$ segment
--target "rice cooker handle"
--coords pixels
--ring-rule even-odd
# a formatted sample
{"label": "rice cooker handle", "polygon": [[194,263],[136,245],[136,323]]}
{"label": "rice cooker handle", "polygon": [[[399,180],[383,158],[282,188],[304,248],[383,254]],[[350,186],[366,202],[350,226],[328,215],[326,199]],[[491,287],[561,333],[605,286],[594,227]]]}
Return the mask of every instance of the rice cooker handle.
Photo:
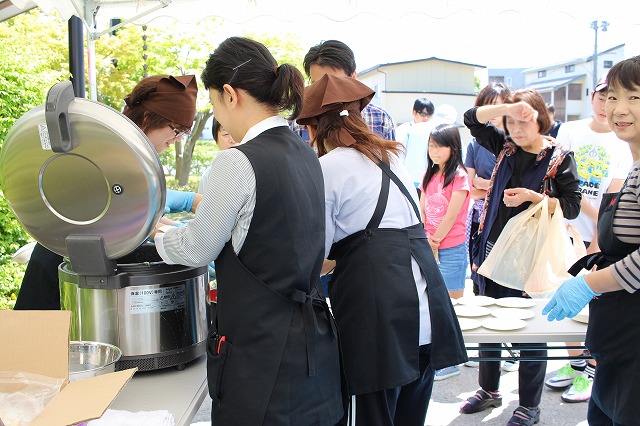
{"label": "rice cooker handle", "polygon": [[45,118],[48,130],[51,148],[55,152],[61,153],[68,152],[74,149],[75,145],[71,138],[69,115],[69,105],[75,98],[72,82],[68,81],[56,83],[48,92],[45,107]]}

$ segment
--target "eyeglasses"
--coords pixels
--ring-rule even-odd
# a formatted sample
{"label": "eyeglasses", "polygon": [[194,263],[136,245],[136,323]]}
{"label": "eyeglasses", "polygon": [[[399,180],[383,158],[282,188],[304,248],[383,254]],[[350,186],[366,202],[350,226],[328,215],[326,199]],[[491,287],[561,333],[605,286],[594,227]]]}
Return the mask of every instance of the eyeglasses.
{"label": "eyeglasses", "polygon": [[171,124],[169,124],[170,129],[174,132],[174,138],[182,138],[187,132],[180,130],[176,128]]}
{"label": "eyeglasses", "polygon": [[418,113],[421,117],[427,117],[430,115],[426,112],[423,111]]}

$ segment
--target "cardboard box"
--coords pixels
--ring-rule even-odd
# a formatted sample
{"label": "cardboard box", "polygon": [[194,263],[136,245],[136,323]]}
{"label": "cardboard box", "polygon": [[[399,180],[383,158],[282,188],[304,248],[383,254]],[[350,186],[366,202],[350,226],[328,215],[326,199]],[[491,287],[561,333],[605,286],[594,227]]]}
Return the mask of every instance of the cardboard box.
{"label": "cardboard box", "polygon": [[102,375],[72,383],[68,383],[69,363],[69,334],[71,315],[70,311],[18,311],[0,310],[0,370],[26,372],[66,379],[65,383],[59,394],[47,404],[43,411],[32,421],[31,426],[65,426],[100,418],[135,372],[137,368]]}

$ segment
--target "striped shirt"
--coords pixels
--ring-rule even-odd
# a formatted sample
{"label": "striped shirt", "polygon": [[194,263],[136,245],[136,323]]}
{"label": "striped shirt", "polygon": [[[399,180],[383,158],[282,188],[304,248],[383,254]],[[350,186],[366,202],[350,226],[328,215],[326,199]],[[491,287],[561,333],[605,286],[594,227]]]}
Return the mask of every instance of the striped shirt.
{"label": "striped shirt", "polygon": [[[184,227],[171,228],[165,233],[156,234],[155,243],[158,253],[167,264],[180,264],[190,266],[205,266],[216,259],[226,243],[230,240],[236,255],[240,252],[249,230],[256,203],[256,184],[255,173],[248,158],[238,149],[228,149],[218,154],[211,166],[208,180],[213,183],[205,185],[205,195],[198,205],[195,217]],[[245,143],[271,128],[287,125],[287,121],[279,116],[273,116],[251,127],[241,142]]]}
{"label": "striped shirt", "polygon": [[[617,238],[623,242],[640,246],[640,161],[635,161],[625,185],[622,189],[622,193],[616,210],[614,215],[613,228],[613,232]],[[629,292],[632,293],[640,288],[640,248],[613,265],[612,274],[620,286]]]}

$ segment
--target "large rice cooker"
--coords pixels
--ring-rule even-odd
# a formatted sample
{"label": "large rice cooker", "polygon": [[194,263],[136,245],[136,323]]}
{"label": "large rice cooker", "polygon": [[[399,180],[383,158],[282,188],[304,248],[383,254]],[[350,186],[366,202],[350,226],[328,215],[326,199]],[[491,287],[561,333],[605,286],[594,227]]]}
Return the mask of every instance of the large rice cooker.
{"label": "large rice cooker", "polygon": [[207,333],[206,298],[208,287],[208,268],[165,264],[159,257],[152,243],[144,243],[163,213],[166,191],[164,174],[157,154],[143,132],[124,115],[105,105],[74,96],[70,82],[55,84],[50,90],[45,104],[33,109],[20,118],[8,133],[0,159],[0,181],[6,200],[25,229],[42,245],[66,258],[59,268],[61,308],[72,311],[71,340],[109,342],[123,351],[117,369],[137,367],[142,371],[174,366],[180,367],[204,353]]}

